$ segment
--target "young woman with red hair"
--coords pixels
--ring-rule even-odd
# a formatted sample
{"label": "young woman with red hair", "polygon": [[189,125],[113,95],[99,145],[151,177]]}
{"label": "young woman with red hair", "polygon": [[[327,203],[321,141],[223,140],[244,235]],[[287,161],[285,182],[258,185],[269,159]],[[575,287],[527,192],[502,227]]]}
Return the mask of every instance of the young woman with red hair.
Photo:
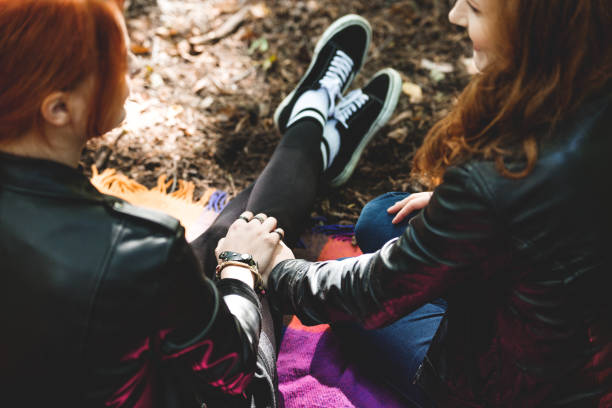
{"label": "young woman with red hair", "polygon": [[[295,314],[306,324],[334,323],[366,368],[398,389],[416,406],[463,407],[612,407],[612,306],[609,288],[611,214],[612,132],[612,3],[608,0],[456,0],[449,16],[451,22],[466,28],[474,46],[474,60],[480,71],[463,91],[451,113],[432,128],[414,158],[413,175],[434,191],[410,195],[398,192],[383,196],[367,205],[357,225],[357,239],[367,255],[335,262],[313,263],[276,257],[271,264],[277,264],[266,278],[273,307],[287,314]],[[408,221],[406,215],[421,209]]]}
{"label": "young woman with red hair", "polygon": [[128,40],[120,0],[0,0],[0,253],[2,260],[0,295],[1,340],[0,345],[0,390],[3,406],[128,407],[277,407],[275,360],[277,331],[261,287],[261,276],[285,234],[287,243],[295,242],[313,204],[317,187],[324,180],[337,187],[349,178],[366,144],[393,113],[401,87],[400,75],[389,68],[380,72],[363,88],[342,96],[363,64],[372,33],[367,21],[349,14],[333,23],[318,42],[311,65],[295,90],[281,104],[274,118],[283,135],[271,159],[255,183],[232,200],[205,233],[188,245],[179,222],[166,215],[134,207],[119,199],[98,193],[77,166],[85,142],[119,125],[125,115],[123,106],[129,91],[127,74]]}

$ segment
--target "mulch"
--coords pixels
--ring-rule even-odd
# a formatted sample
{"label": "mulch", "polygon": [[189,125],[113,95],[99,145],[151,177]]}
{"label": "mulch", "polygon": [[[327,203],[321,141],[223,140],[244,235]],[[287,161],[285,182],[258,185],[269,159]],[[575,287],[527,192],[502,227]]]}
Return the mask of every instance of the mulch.
{"label": "mulch", "polygon": [[[197,195],[212,187],[234,194],[251,183],[264,167],[280,137],[272,119],[274,109],[286,94],[292,90],[307,67],[318,37],[332,21],[345,14],[356,13],[368,18],[373,28],[373,40],[368,60],[353,87],[361,86],[379,69],[390,66],[401,72],[405,82],[413,83],[422,89],[422,100],[413,104],[407,94],[401,96],[395,115],[369,146],[350,181],[339,190],[321,191],[312,216],[325,216],[330,223],[354,223],[365,202],[386,191],[404,191],[413,187],[409,177],[411,157],[432,124],[447,113],[457,94],[471,78],[462,60],[471,55],[471,46],[464,32],[450,25],[446,17],[449,7],[445,0],[312,0],[306,1],[284,0],[158,0],[158,5],[128,15],[128,28],[137,60],[132,69],[132,95],[128,102],[128,121],[121,128],[88,143],[81,160],[86,172],[94,163],[101,169],[112,167],[147,186],[155,186],[159,174],[195,182]],[[442,65],[440,69],[428,67],[423,59]]]}

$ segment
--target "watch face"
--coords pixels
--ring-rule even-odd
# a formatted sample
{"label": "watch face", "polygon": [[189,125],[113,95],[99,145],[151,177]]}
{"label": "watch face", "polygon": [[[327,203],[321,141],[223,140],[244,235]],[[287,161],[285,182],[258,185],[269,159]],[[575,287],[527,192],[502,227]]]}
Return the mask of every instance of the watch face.
{"label": "watch face", "polygon": [[245,263],[249,265],[255,265],[255,262],[250,254],[243,254],[230,251],[224,251],[218,256],[222,260],[227,261],[231,260]]}

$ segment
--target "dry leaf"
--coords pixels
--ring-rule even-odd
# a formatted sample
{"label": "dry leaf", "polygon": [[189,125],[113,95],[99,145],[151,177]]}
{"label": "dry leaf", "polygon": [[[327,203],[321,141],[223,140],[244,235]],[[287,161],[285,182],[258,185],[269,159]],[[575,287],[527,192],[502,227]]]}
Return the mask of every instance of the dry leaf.
{"label": "dry leaf", "polygon": [[259,3],[251,7],[251,13],[253,17],[259,19],[267,17],[270,13],[270,9],[263,3]]}
{"label": "dry leaf", "polygon": [[388,137],[396,141],[400,144],[404,142],[407,137],[409,133],[409,132],[408,128],[404,127],[400,128],[399,128],[392,131],[388,134]]}
{"label": "dry leaf", "polygon": [[196,82],[192,89],[194,93],[198,94],[203,90],[209,86],[210,82],[207,77],[203,77],[196,81]]}
{"label": "dry leaf", "polygon": [[150,54],[151,51],[150,48],[137,44],[132,44],[130,47],[131,50],[133,54],[139,55],[143,55]]}
{"label": "dry leaf", "polygon": [[149,77],[149,83],[151,88],[156,89],[164,85],[164,81],[161,75],[155,72],[153,72]]}
{"label": "dry leaf", "polygon": [[452,64],[448,63],[437,63],[430,60],[424,58],[424,59],[421,60],[421,67],[428,70],[433,71],[437,71],[441,73],[450,73],[454,71]]}
{"label": "dry leaf", "polygon": [[404,94],[408,95],[411,103],[420,103],[423,99],[423,95],[421,87],[419,85],[409,82],[405,82],[402,86],[402,90]]}
{"label": "dry leaf", "polygon": [[411,110],[407,110],[397,115],[388,122],[388,125],[392,127],[398,124],[404,120],[409,119],[413,117],[413,113]]}

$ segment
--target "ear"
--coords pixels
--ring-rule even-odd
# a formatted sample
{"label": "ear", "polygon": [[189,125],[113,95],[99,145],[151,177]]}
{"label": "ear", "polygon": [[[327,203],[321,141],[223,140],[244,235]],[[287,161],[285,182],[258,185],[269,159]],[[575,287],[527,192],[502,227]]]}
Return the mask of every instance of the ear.
{"label": "ear", "polygon": [[64,92],[53,92],[44,99],[41,105],[41,113],[44,120],[52,126],[61,127],[68,125],[71,121],[70,111],[68,107],[69,100],[69,95]]}

